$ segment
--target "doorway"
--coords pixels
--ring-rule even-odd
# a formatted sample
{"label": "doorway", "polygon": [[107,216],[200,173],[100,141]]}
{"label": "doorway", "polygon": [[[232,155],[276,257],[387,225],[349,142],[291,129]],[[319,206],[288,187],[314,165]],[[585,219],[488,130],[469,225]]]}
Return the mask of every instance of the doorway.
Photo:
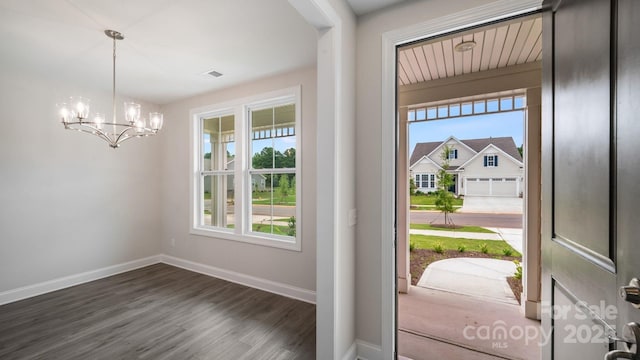
{"label": "doorway", "polygon": [[[523,348],[516,344],[489,342],[483,345],[464,336],[466,329],[450,332],[448,338],[441,337],[443,324],[438,324],[429,335],[429,327],[418,326],[416,330],[404,327],[407,318],[402,312],[415,306],[416,298],[423,296],[429,308],[437,308],[450,320],[457,315],[468,318],[483,310],[477,308],[464,314],[464,306],[438,307],[437,302],[445,298],[454,302],[456,295],[438,293],[433,285],[427,290],[414,288],[418,274],[412,274],[410,224],[416,216],[410,209],[412,202],[409,194],[416,189],[437,195],[447,191],[462,203],[466,195],[472,196],[522,199],[525,215],[521,233],[526,239],[523,253],[524,273],[523,315],[518,308],[501,311],[522,328],[537,326],[524,318],[538,318],[537,306],[540,300],[540,242],[539,235],[540,177],[539,143],[540,135],[541,33],[542,23],[539,15],[531,14],[408,44],[398,49],[398,91],[397,100],[399,119],[397,186],[398,241],[397,252],[398,290],[403,293],[398,300],[399,355],[404,355],[401,346],[408,337],[419,337],[476,352],[511,357],[509,350],[523,354]],[[420,153],[416,144],[409,153],[409,127],[418,122],[432,122],[455,118],[504,114],[515,110],[525,114],[523,153],[519,153],[514,141],[496,137],[460,139],[453,135],[424,145]],[[411,316],[414,325],[438,322],[423,310],[425,317],[416,321],[419,316]],[[504,321],[501,316],[477,321]],[[485,306],[488,310],[496,305],[492,303]],[[461,253],[465,246],[457,245]],[[447,185],[442,180],[449,176]],[[471,286],[458,284],[463,289]],[[466,299],[455,300],[464,303]]]}

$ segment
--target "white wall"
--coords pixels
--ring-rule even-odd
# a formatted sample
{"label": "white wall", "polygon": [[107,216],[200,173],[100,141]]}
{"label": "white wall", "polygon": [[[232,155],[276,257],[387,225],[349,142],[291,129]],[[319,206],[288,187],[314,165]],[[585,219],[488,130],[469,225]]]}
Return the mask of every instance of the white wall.
{"label": "white wall", "polygon": [[356,19],[351,9],[342,0],[333,0],[332,4],[341,21],[338,31],[339,41],[333,44],[341,52],[337,60],[336,68],[340,81],[336,85],[337,111],[335,120],[337,126],[335,130],[336,146],[336,160],[334,177],[336,181],[336,190],[334,196],[336,200],[336,220],[335,225],[336,235],[334,241],[336,261],[335,268],[335,305],[334,314],[336,321],[334,333],[336,338],[334,359],[342,359],[355,344],[356,336],[355,320],[356,314],[355,271],[356,252],[355,233],[355,226],[349,222],[350,212],[356,209],[356,179],[355,126],[355,102],[356,98],[355,89],[355,77]]}
{"label": "white wall", "polygon": [[[179,101],[162,107],[164,113],[166,133],[171,134],[163,143],[163,149],[160,155],[163,159],[161,172],[163,201],[161,220],[163,228],[161,247],[163,253],[195,262],[308,290],[315,291],[316,269],[316,209],[316,137],[316,68],[307,68]],[[302,122],[303,172],[301,182],[303,197],[302,220],[302,251],[298,252],[240,242],[190,234],[189,214],[190,198],[189,188],[190,176],[189,162],[190,156],[190,122],[189,113],[191,109],[243,98],[290,87],[302,84]],[[171,238],[175,239],[175,246],[171,246]]]}
{"label": "white wall", "polygon": [[380,267],[382,251],[392,251],[392,247],[381,249],[381,242],[380,222],[389,220],[382,218],[381,183],[381,155],[382,122],[395,121],[395,119],[381,119],[381,96],[382,56],[381,41],[383,33],[492,2],[488,0],[462,0],[458,1],[440,0],[426,0],[424,1],[403,3],[388,9],[358,18],[357,36],[356,89],[357,96],[356,145],[356,180],[358,184],[356,195],[359,221],[357,228],[356,245],[358,251],[356,255],[356,312],[357,338],[374,345],[381,345],[382,329],[381,312],[393,311],[393,309],[382,309],[382,296]]}
{"label": "white wall", "polygon": [[[111,113],[111,94],[74,85],[73,79],[47,79],[45,74],[0,66],[0,202],[0,293],[10,290],[158,254],[159,248],[161,195],[159,188],[162,138],[168,134],[162,133],[155,137],[130,140],[115,150],[97,137],[65,130],[57,119],[56,103],[70,95],[82,95],[92,99],[92,109],[100,107],[108,117]],[[143,109],[152,110],[155,106],[143,103]]]}

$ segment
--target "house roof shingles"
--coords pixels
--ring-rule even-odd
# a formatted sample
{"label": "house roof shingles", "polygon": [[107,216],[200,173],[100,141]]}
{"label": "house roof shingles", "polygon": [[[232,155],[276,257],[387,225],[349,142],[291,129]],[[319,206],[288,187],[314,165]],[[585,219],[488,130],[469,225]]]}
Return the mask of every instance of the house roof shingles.
{"label": "house roof shingles", "polygon": [[[522,157],[519,152],[512,137],[493,137],[491,138],[460,140],[463,143],[473,149],[476,153],[481,151],[490,144],[496,146],[515,159],[522,162]],[[411,156],[410,163],[412,165],[433,151],[445,141],[440,142],[433,142],[417,143]]]}

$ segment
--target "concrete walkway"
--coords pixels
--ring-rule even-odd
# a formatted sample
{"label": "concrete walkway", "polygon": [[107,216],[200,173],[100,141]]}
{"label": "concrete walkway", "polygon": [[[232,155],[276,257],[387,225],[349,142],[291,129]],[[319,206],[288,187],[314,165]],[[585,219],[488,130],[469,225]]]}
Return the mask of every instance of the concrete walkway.
{"label": "concrete walkway", "polygon": [[474,239],[479,240],[505,240],[509,245],[522,254],[523,250],[522,229],[500,228],[487,228],[487,229],[495,232],[494,234],[488,233],[463,232],[455,231],[432,230],[410,229],[410,234],[428,235],[435,236],[458,238]]}
{"label": "concrete walkway", "polygon": [[[540,322],[527,319],[522,315],[519,306],[441,291],[416,287],[411,287],[409,294],[398,294],[398,354],[408,359],[420,360],[439,359],[490,360],[518,359],[531,360],[540,359],[540,349],[539,344],[542,340],[540,326]],[[510,336],[506,339],[487,338],[479,336],[478,329],[489,328],[491,336],[499,326],[508,329],[525,330],[528,335],[517,338]]]}
{"label": "concrete walkway", "polygon": [[517,301],[505,278],[514,275],[516,268],[512,261],[484,258],[452,258],[434,262],[427,267],[418,282],[416,286],[477,297],[488,300],[517,305]]}

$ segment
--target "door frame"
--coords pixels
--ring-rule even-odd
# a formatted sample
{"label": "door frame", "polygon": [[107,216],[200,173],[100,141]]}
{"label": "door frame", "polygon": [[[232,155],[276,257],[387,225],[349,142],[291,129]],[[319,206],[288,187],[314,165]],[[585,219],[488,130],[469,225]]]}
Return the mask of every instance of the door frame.
{"label": "door frame", "polygon": [[397,300],[396,251],[396,167],[398,123],[396,88],[396,48],[401,45],[424,38],[437,36],[454,31],[537,11],[542,8],[542,0],[502,0],[410,26],[386,32],[382,36],[382,47],[381,112],[382,116],[381,133],[382,158],[381,175],[381,199],[382,203],[381,234],[382,263],[381,270],[381,296],[382,354],[384,358],[393,358],[397,350],[396,337],[397,329],[396,316]]}

